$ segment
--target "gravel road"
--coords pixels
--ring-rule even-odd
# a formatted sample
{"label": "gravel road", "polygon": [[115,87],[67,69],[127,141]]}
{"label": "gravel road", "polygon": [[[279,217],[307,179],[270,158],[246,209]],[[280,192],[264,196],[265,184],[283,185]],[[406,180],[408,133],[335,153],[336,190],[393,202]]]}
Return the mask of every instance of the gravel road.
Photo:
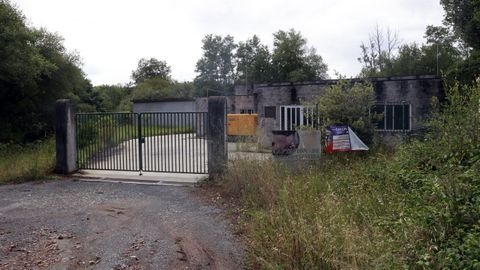
{"label": "gravel road", "polygon": [[233,236],[221,210],[200,199],[195,193],[201,191],[194,188],[167,186],[155,186],[114,183],[100,183],[69,180],[52,181],[0,186],[0,269],[242,269],[243,249]]}

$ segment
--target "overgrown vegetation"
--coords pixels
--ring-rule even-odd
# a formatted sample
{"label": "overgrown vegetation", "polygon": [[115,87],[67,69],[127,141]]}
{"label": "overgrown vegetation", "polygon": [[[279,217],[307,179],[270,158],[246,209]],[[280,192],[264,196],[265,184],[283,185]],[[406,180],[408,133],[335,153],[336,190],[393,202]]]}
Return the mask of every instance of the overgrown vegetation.
{"label": "overgrown vegetation", "polygon": [[324,157],[321,163],[301,170],[295,170],[271,161],[236,161],[231,164],[223,183],[228,193],[241,198],[246,210],[243,220],[248,246],[247,265],[255,269],[478,269],[480,265],[480,182],[480,115],[479,111],[480,81],[472,87],[461,87],[456,85],[447,89],[447,102],[442,106],[436,104],[436,110],[426,125],[429,129],[424,138],[406,143],[395,150],[376,149],[367,154],[344,153]]}
{"label": "overgrown vegetation", "polygon": [[339,80],[337,84],[330,85],[325,89],[325,93],[321,96],[316,97],[312,104],[318,104],[319,115],[322,130],[331,125],[348,125],[355,131],[364,142],[370,145],[373,141],[375,126],[375,122],[379,116],[369,111],[374,105],[376,101],[373,86],[368,82],[350,82],[346,80]]}
{"label": "overgrown vegetation", "polygon": [[0,144],[0,183],[16,182],[34,180],[40,179],[53,172],[55,164],[55,142],[53,138],[47,140],[24,145],[23,146],[11,144]]}

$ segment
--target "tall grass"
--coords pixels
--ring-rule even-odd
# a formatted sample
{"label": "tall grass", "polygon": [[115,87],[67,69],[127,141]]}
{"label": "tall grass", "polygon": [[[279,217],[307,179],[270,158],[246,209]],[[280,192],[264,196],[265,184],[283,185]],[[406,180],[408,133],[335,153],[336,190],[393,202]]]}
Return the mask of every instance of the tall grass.
{"label": "tall grass", "polygon": [[45,141],[23,145],[4,144],[0,144],[0,184],[3,183],[27,181],[40,179],[53,172],[55,164],[55,142],[54,137]]}
{"label": "tall grass", "polygon": [[248,246],[247,267],[255,269],[480,269],[480,138],[480,83],[471,87],[455,86],[447,90],[447,103],[436,108],[427,124],[428,131],[423,139],[414,139],[395,150],[378,149],[366,154],[344,153],[323,157],[320,163],[313,166],[305,166],[301,169],[289,168],[274,161],[258,161],[238,160],[231,163],[222,183],[227,194],[240,197],[247,211],[243,218]]}

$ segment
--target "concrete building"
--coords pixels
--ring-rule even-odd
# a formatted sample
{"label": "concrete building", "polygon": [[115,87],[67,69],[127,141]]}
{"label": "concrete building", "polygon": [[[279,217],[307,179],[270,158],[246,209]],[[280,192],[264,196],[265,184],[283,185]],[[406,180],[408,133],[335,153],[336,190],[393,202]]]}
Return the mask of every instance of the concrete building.
{"label": "concrete building", "polygon": [[[238,113],[240,108],[250,108],[259,115],[260,138],[265,146],[270,145],[272,130],[288,130],[293,129],[297,126],[307,124],[308,120],[302,116],[307,108],[302,104],[313,101],[318,96],[323,95],[327,86],[337,83],[339,80],[320,80],[318,81],[288,82],[280,83],[256,84],[248,86],[236,86],[235,91],[235,96],[229,97],[231,104],[229,109]],[[442,80],[436,76],[407,76],[403,77],[368,78],[368,81],[372,82],[376,95],[377,102],[373,110],[384,115],[384,119],[379,122],[377,131],[389,142],[393,142],[398,139],[404,134],[421,128],[421,124],[430,110],[432,97],[443,100],[444,96]],[[351,83],[366,81],[363,79],[349,79]],[[242,102],[236,103],[239,96]]]}
{"label": "concrete building", "polygon": [[[306,111],[312,109],[304,106],[305,102],[310,102],[319,96],[323,95],[327,86],[337,83],[337,80],[320,80],[314,81],[272,83],[246,85],[236,85],[233,96],[227,96],[227,113],[257,113],[259,121],[259,139],[265,147],[270,146],[272,130],[286,130],[295,129],[296,126],[308,124],[309,120],[304,116]],[[373,110],[384,115],[384,119],[378,123],[378,132],[389,142],[394,142],[400,138],[406,133],[420,129],[422,122],[430,110],[432,97],[436,97],[442,101],[444,97],[442,80],[437,76],[406,76],[400,77],[368,78],[373,85],[376,95],[377,103]],[[161,102],[134,103],[134,112],[156,111],[160,112],[165,111],[206,112],[208,108],[208,98],[201,97],[193,100],[165,100]],[[349,79],[352,83],[366,81],[363,79]]]}

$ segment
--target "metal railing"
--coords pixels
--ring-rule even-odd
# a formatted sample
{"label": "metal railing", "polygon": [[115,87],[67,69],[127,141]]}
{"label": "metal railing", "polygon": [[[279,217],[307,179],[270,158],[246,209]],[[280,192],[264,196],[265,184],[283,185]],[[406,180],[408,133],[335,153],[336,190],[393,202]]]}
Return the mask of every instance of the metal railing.
{"label": "metal railing", "polygon": [[163,113],[81,113],[76,115],[77,143],[77,163],[79,169],[131,171],[169,172],[182,173],[208,173],[207,163],[208,159],[206,133],[207,113],[199,112],[179,112]]}

